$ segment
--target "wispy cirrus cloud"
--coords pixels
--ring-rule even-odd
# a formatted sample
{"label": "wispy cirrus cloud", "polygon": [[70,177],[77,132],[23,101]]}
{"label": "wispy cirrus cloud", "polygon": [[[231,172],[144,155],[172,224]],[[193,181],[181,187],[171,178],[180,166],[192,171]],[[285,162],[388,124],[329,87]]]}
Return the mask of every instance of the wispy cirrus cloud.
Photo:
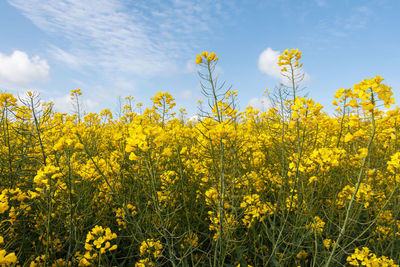
{"label": "wispy cirrus cloud", "polygon": [[359,6],[361,7],[354,8],[352,13],[351,16],[344,20],[344,22],[343,27],[344,31],[352,31],[360,29],[366,28],[368,24],[371,20],[371,15],[372,17],[373,13],[372,9],[366,6]]}
{"label": "wispy cirrus cloud", "polygon": [[302,39],[317,49],[323,49],[326,47],[336,47],[339,45],[347,45],[349,39],[354,38],[354,35],[362,32],[366,30],[370,24],[376,22],[376,16],[374,16],[375,10],[367,6],[356,6],[358,7],[344,8],[345,12],[339,13],[336,12],[323,17],[315,24],[314,29],[309,31]]}
{"label": "wispy cirrus cloud", "polygon": [[69,65],[70,66],[74,67],[79,65],[83,63],[80,62],[80,58],[56,46],[52,45],[51,44],[49,52],[51,56],[58,60],[63,62]]}
{"label": "wispy cirrus cloud", "polygon": [[73,66],[78,64],[98,67],[111,71],[115,71],[140,75],[151,75],[185,68],[185,61],[181,59],[183,55],[193,53],[197,43],[205,33],[211,32],[211,25],[220,18],[224,17],[227,8],[222,3],[210,0],[196,1],[170,0],[163,1],[151,0],[134,1],[112,0],[61,0],[57,1],[43,0],[7,0],[11,5],[18,9],[38,27],[49,34],[62,39],[63,43],[61,48],[52,43],[50,47],[51,53],[55,58]]}

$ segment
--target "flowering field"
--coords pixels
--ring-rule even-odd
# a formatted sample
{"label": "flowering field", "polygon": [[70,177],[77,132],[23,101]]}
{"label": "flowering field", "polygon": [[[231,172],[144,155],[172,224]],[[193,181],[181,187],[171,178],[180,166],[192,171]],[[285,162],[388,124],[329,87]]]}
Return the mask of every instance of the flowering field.
{"label": "flowering field", "polygon": [[202,89],[206,99],[200,106],[199,120],[187,120],[183,109],[174,114],[174,97],[163,91],[153,97],[153,106],[145,109],[128,96],[122,114],[116,118],[108,109],[98,114],[81,114],[79,89],[72,91],[76,114],[70,115],[53,112],[51,103],[42,105],[36,93],[27,92],[19,104],[12,94],[0,94],[0,142],[0,265],[41,266],[336,266],[396,266],[400,261],[400,207],[399,203],[400,165],[400,108],[389,109],[394,100],[390,87],[379,77],[364,80],[348,89],[339,89],[334,96],[335,114],[327,115],[320,104],[301,96],[300,86],[303,76],[300,50],[286,50],[279,59],[282,74],[287,80],[270,94],[272,108],[263,113],[248,106],[242,113],[237,110],[236,91],[228,90],[215,78],[214,69],[219,60],[215,54],[204,52],[196,57]]}

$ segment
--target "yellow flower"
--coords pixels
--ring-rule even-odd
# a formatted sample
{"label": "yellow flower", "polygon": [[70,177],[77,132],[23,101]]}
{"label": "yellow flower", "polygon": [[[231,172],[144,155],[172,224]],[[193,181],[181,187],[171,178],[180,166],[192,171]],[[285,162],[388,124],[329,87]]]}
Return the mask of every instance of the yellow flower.
{"label": "yellow flower", "polygon": [[310,228],[317,231],[317,233],[322,234],[324,229],[325,223],[319,216],[315,216],[313,222],[307,225],[306,224],[306,229],[310,229]]}
{"label": "yellow flower", "polygon": [[327,250],[328,249],[329,249],[334,246],[335,242],[336,241],[332,241],[331,239],[325,239],[324,238],[323,243]]}
{"label": "yellow flower", "polygon": [[209,54],[207,58],[209,62],[210,61],[211,61],[215,59],[216,55],[213,51],[212,53]]}
{"label": "yellow flower", "polygon": [[296,256],[297,259],[305,259],[308,255],[308,254],[305,250],[301,250]]}
{"label": "yellow flower", "polygon": [[0,265],[4,266],[14,264],[17,262],[17,258],[14,252],[7,254],[6,250],[5,249],[1,249],[3,250],[0,250]]}
{"label": "yellow flower", "polygon": [[196,64],[199,64],[203,62],[203,60],[201,56],[201,55],[198,54],[196,58]]}
{"label": "yellow flower", "polygon": [[200,54],[205,58],[207,58],[209,53],[205,51]]}
{"label": "yellow flower", "polygon": [[[94,250],[93,245],[96,249],[96,250],[100,252],[100,254],[104,254],[106,251],[110,249],[111,245],[109,241],[110,241],[117,238],[116,234],[111,232],[110,228],[105,228],[105,229],[101,226],[96,225],[87,235],[86,237],[85,248],[88,252]],[[116,249],[117,248],[113,246],[112,248]]]}

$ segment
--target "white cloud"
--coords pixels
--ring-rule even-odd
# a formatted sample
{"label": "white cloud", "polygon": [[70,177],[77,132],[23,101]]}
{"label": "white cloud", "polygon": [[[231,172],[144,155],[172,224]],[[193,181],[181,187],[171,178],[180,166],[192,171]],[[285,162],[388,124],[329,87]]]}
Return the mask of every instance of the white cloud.
{"label": "white cloud", "polygon": [[[68,113],[73,113],[74,111],[74,101],[71,100],[71,98],[70,94],[63,95],[65,96],[54,98],[50,98],[49,102],[50,101],[54,103],[54,107],[57,112]],[[81,99],[81,103],[82,105],[81,110],[84,112],[92,112],[99,108],[100,106],[101,105],[97,102],[91,99]]]}
{"label": "white cloud", "polygon": [[187,61],[186,64],[186,69],[184,69],[188,72],[194,72],[196,71],[196,67],[195,60],[191,59]]}
{"label": "white cloud", "polygon": [[202,118],[198,115],[194,115],[192,116],[187,120],[190,122],[196,123],[200,121],[201,119]]}
{"label": "white cloud", "polygon": [[30,58],[26,53],[22,51],[16,50],[10,56],[0,53],[0,83],[13,86],[14,85],[23,86],[21,85],[26,85],[32,82],[41,81],[46,81],[49,77],[49,72],[50,68],[46,60],[40,59],[40,57],[36,56]]}
{"label": "white cloud", "polygon": [[50,101],[54,103],[54,107],[57,112],[68,113],[74,112],[73,111],[72,100],[70,99],[70,95],[63,95],[65,96],[54,98],[50,98],[49,102]]}
{"label": "white cloud", "polygon": [[264,97],[260,98],[253,98],[249,101],[248,105],[252,106],[255,109],[262,111],[267,110],[270,106],[270,102],[268,98],[267,97]]}
{"label": "white cloud", "polygon": [[315,0],[315,2],[319,7],[323,7],[327,6],[327,4],[326,0]]}
{"label": "white cloud", "polygon": [[87,99],[83,101],[83,106],[85,109],[86,107],[88,111],[94,111],[94,110],[99,108],[100,107],[99,103],[91,99]]}
{"label": "white cloud", "polygon": [[62,42],[63,47],[51,46],[51,52],[58,59],[73,65],[79,59],[78,63],[117,73],[115,72],[142,75],[152,75],[185,69],[186,59],[182,60],[184,55],[196,54],[201,40],[206,38],[212,30],[214,24],[230,11],[230,5],[209,0],[197,1],[169,0],[162,1],[154,0],[129,2],[122,0],[60,0],[56,1],[48,0],[7,0],[11,5],[18,9],[39,28],[56,37]]}
{"label": "white cloud", "polygon": [[[262,52],[259,57],[258,62],[258,67],[260,71],[266,74],[271,77],[278,79],[280,79],[282,83],[287,83],[288,79],[284,76],[281,73],[281,68],[283,67],[278,66],[279,57],[281,53],[280,51],[276,51],[270,48],[268,48]],[[310,75],[302,70],[300,71],[303,71],[304,76],[302,82],[306,82],[310,81]]]}
{"label": "white cloud", "polygon": [[190,90],[184,90],[180,92],[179,92],[177,96],[177,98],[182,99],[192,99],[194,96],[193,92]]}
{"label": "white cloud", "polygon": [[347,17],[344,21],[344,30],[347,31],[352,31],[361,29],[366,28],[366,27],[370,21],[371,23],[371,17],[373,13],[371,9],[365,6],[360,6],[362,7],[355,8],[352,13],[351,16]]}
{"label": "white cloud", "polygon": [[280,51],[276,51],[270,48],[268,48],[262,52],[259,57],[258,62],[258,67],[260,71],[270,76],[278,79],[282,79],[280,68],[277,64],[279,59],[280,53],[281,55]]}

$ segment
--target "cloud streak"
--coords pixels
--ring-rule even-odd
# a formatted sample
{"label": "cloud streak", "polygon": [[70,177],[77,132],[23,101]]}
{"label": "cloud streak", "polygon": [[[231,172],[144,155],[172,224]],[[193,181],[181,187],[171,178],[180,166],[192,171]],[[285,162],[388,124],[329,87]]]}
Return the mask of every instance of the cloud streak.
{"label": "cloud streak", "polygon": [[194,1],[172,0],[160,1],[154,0],[130,2],[121,0],[61,0],[57,1],[43,0],[7,0],[11,5],[18,9],[38,27],[44,31],[65,41],[61,48],[51,43],[51,54],[57,59],[63,61],[71,66],[77,65],[77,57],[81,66],[95,66],[106,70],[143,75],[154,75],[165,72],[177,71],[181,64],[185,69],[185,61],[181,62],[182,56],[193,53],[197,42],[204,33],[211,31],[210,25],[218,18],[223,17],[225,10],[223,5],[210,0],[202,1]]}

